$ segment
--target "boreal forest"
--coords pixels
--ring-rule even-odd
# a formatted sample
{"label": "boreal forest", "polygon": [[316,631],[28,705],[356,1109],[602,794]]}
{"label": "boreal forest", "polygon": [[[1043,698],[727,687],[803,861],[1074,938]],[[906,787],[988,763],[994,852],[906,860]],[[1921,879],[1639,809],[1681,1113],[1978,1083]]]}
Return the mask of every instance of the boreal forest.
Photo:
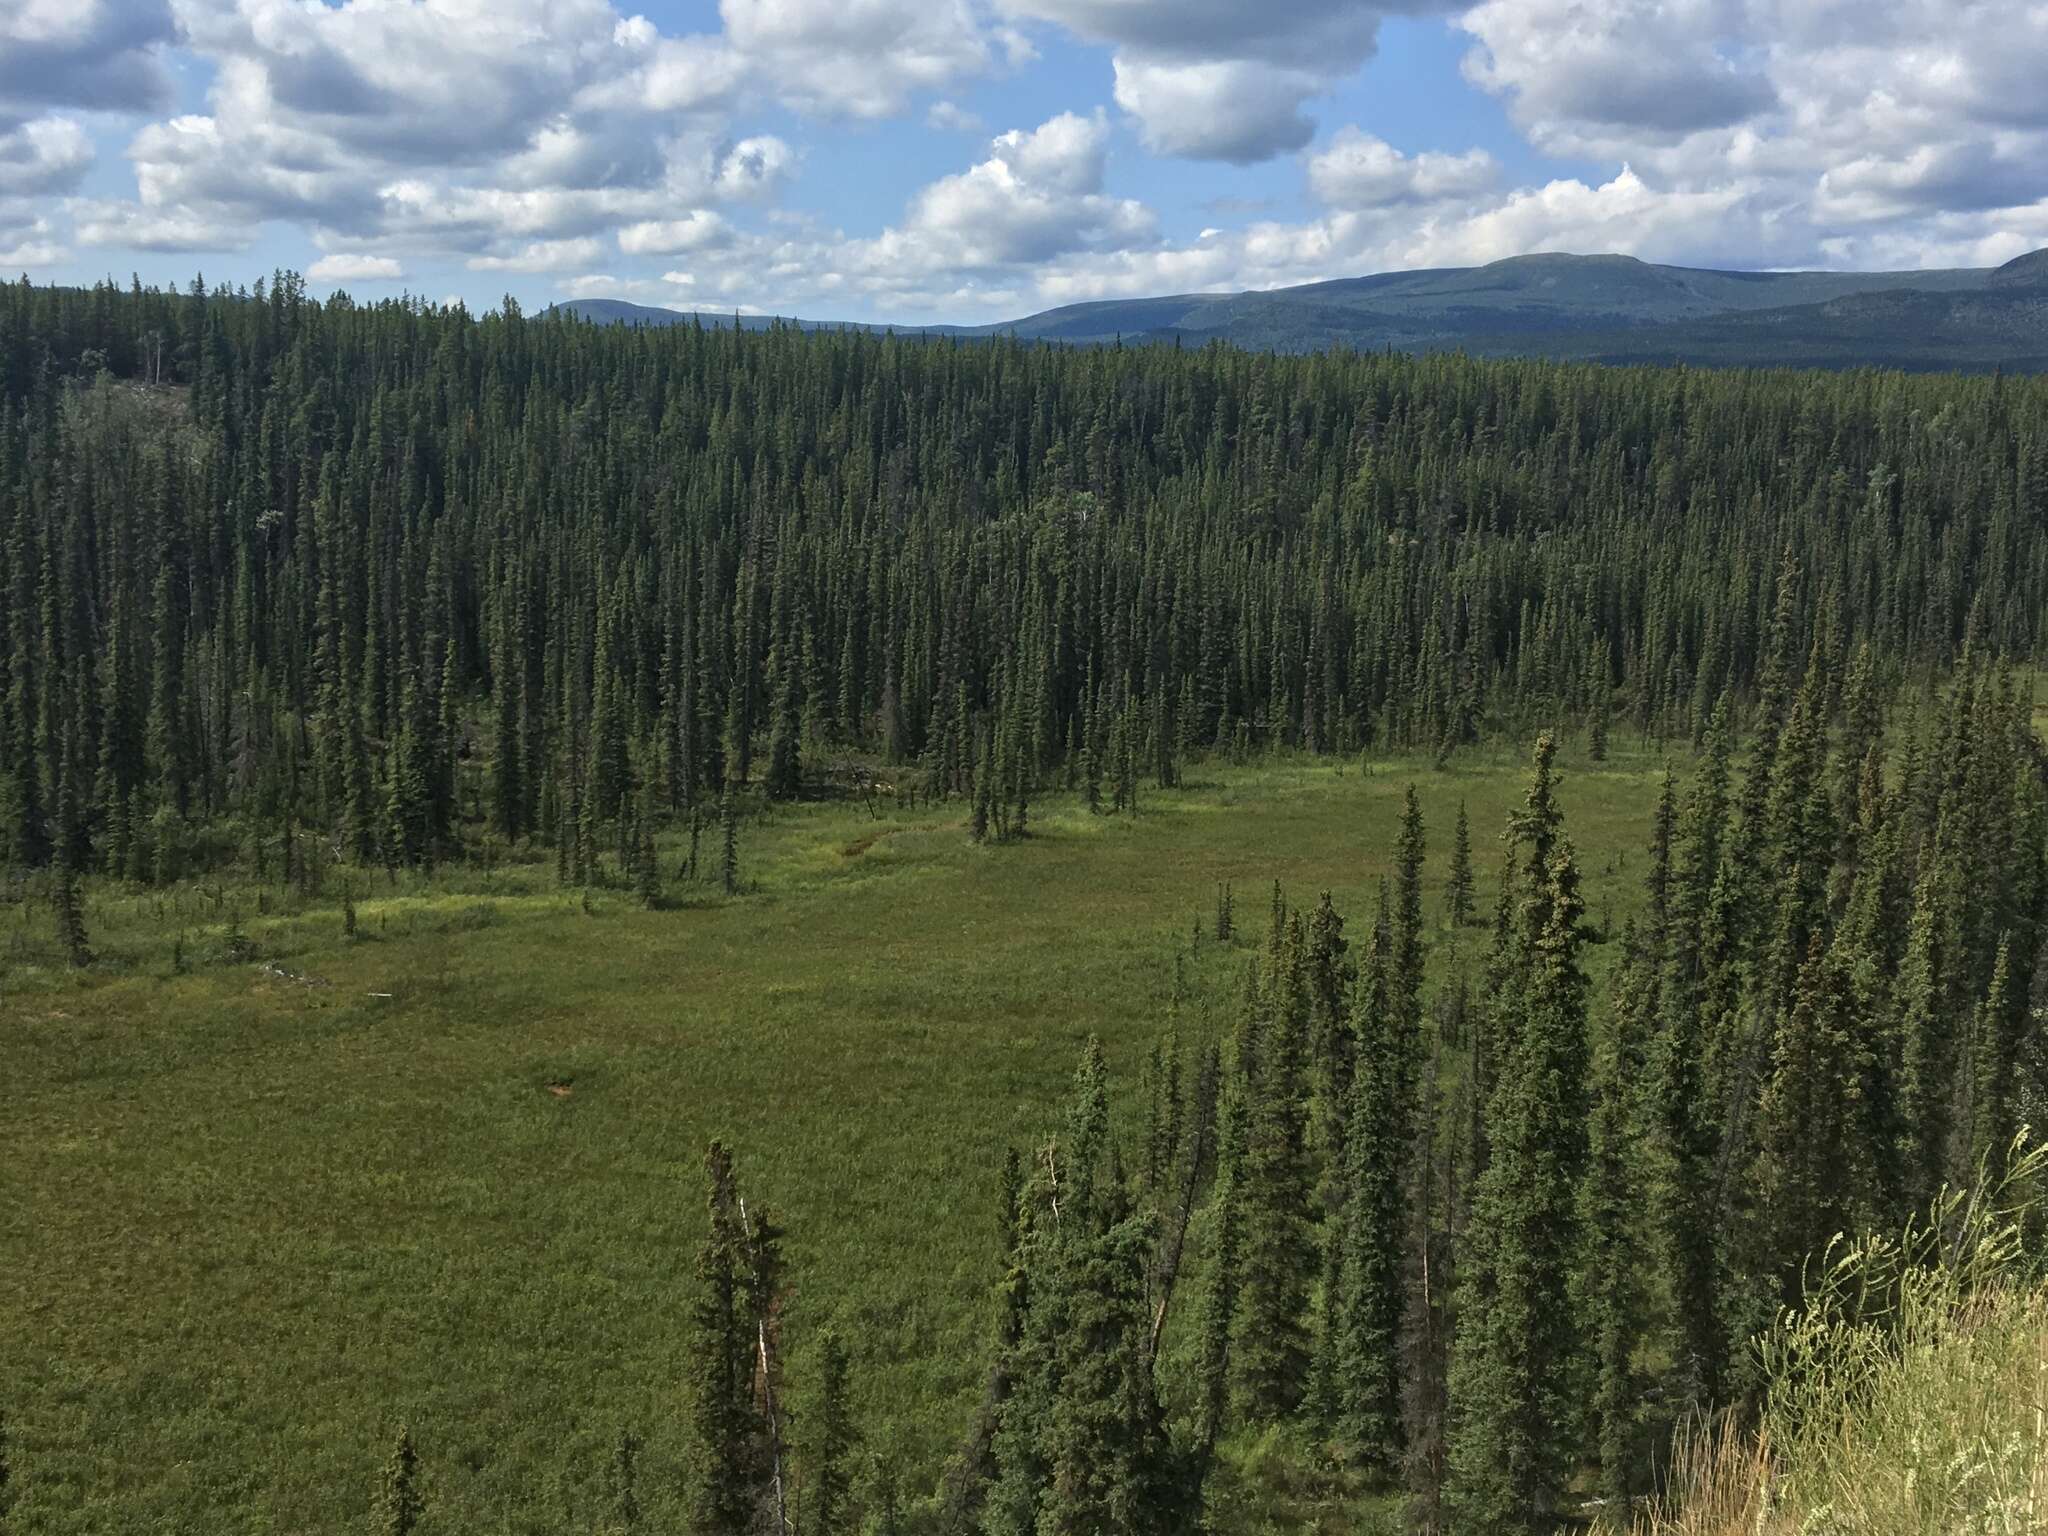
{"label": "boreal forest", "polygon": [[[2048,1485],[2036,1131],[2048,1113],[2048,780],[2039,673],[2048,631],[2048,383],[2034,378],[1636,368],[1340,351],[1311,355],[694,325],[632,330],[556,314],[313,298],[284,272],[250,289],[0,286],[0,1186],[0,1529],[1089,1536],[1290,1530],[1446,1533],[2041,1530]],[[1890,1506],[1848,1512],[1919,1446]],[[1732,1476],[1752,1502],[1711,1524]]]}

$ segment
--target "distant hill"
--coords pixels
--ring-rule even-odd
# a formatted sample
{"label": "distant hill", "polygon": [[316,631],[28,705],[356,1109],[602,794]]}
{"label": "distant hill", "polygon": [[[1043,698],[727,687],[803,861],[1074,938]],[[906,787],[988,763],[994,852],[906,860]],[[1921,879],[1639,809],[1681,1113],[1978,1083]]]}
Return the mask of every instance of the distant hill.
{"label": "distant hill", "polygon": [[[1145,340],[1222,341],[1251,349],[1296,352],[1342,347],[1420,351],[1459,350],[1479,355],[1537,355],[1621,363],[1684,362],[1704,365],[1842,367],[1871,364],[1921,370],[2048,370],[2048,249],[2020,257],[1998,268],[1884,272],[1740,272],[1658,265],[1619,255],[1539,254],[1480,266],[1388,273],[1267,291],[1180,295],[1068,305],[992,326],[852,326],[858,329],[969,336],[996,335],[1084,344]],[[734,316],[682,312],[606,300],[584,300],[557,308],[600,323],[731,325]],[[766,317],[741,317],[748,329],[775,323]],[[796,320],[806,330],[837,323]]]}
{"label": "distant hill", "polygon": [[894,331],[901,333],[980,334],[998,329],[993,327],[904,326],[702,311],[683,311],[635,304],[627,301],[607,299],[590,299],[549,306],[552,312],[571,314],[597,323],[660,327],[700,324],[708,328],[729,328],[737,321],[742,330],[763,330],[779,324],[792,325],[807,331],[821,330]]}

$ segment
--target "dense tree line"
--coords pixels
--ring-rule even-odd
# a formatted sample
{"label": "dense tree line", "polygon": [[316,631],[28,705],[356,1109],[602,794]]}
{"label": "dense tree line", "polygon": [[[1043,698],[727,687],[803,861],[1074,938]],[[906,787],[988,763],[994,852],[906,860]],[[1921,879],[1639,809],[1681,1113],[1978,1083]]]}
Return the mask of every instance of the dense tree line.
{"label": "dense tree line", "polygon": [[[1440,748],[1558,718],[1697,741],[1724,693],[1740,729],[1759,714],[1768,645],[1833,671],[1865,645],[1881,684],[1949,665],[1962,650],[2037,655],[2048,581],[2048,389],[2034,382],[1638,371],[1347,354],[1283,359],[1213,349],[1080,350],[772,330],[608,330],[550,317],[312,299],[288,273],[250,292],[0,287],[0,859],[163,882],[236,856],[309,881],[337,859],[400,866],[535,840],[555,849],[565,878],[644,882],[650,819],[716,820],[728,789],[789,796],[847,754],[884,758],[918,792],[966,796],[993,836],[1023,831],[1033,791],[1058,783],[1118,810],[1196,750]],[[1778,582],[1787,549],[1804,575]]]}
{"label": "dense tree line", "polygon": [[1678,1425],[1750,1402],[1763,1385],[1754,1340],[1842,1236],[1894,1232],[1947,1189],[2000,1181],[2017,1134],[2048,1112],[2048,758],[2010,676],[1969,661],[1931,716],[1886,723],[1862,655],[1839,688],[1816,666],[1792,685],[1777,643],[1766,645],[1760,743],[1736,769],[1720,707],[1691,786],[1668,785],[1650,837],[1647,917],[1624,932],[1608,996],[1593,997],[1582,961],[1589,929],[1548,735],[1538,742],[1527,800],[1504,831],[1505,879],[1477,997],[1454,977],[1425,997],[1424,830],[1411,794],[1369,936],[1355,944],[1327,897],[1304,913],[1275,893],[1268,937],[1227,1050],[1154,1055],[1141,1122],[1123,1143],[1109,1129],[1099,1053],[1084,1062],[1067,1130],[1004,1183],[1007,1262],[988,1397],[938,1503],[942,1530],[1000,1532],[1189,1530],[1224,1437],[1286,1425],[1370,1486],[1407,1489],[1414,1529],[1480,1535],[1547,1532],[1582,1497],[1626,1501],[1653,1488]]}

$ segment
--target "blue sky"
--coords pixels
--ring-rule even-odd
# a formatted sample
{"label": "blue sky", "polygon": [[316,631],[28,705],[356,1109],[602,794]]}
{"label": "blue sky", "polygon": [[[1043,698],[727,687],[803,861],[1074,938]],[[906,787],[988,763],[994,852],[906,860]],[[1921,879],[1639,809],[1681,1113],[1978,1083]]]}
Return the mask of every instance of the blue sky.
{"label": "blue sky", "polygon": [[1656,260],[1748,267],[1989,265],[2048,243],[2048,12],[2032,0],[1187,0],[406,0],[7,0],[0,8],[0,269],[45,280],[248,281],[284,266],[368,300],[404,292],[487,307],[509,292],[529,308],[578,295],[822,317],[980,322],[1098,296],[1269,286],[1403,267],[1475,263],[1538,250],[1619,251]]}

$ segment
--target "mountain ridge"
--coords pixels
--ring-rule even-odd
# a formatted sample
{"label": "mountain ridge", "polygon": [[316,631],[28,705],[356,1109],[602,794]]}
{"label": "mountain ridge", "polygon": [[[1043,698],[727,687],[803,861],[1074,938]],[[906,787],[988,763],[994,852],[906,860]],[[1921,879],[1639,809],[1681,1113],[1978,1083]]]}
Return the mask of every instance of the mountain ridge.
{"label": "mountain ridge", "polygon": [[1675,362],[1722,366],[1892,366],[1920,370],[2048,370],[2048,248],[1993,267],[1870,272],[1750,271],[1665,265],[1617,254],[1534,253],[1477,266],[1374,273],[1276,289],[1087,300],[988,325],[918,325],[718,315],[603,300],[569,301],[554,310],[598,323],[764,327],[787,322],[806,328],[1100,344],[1124,341],[1224,342],[1254,350],[1302,352],[1339,348],[1536,356],[1619,363]]}

